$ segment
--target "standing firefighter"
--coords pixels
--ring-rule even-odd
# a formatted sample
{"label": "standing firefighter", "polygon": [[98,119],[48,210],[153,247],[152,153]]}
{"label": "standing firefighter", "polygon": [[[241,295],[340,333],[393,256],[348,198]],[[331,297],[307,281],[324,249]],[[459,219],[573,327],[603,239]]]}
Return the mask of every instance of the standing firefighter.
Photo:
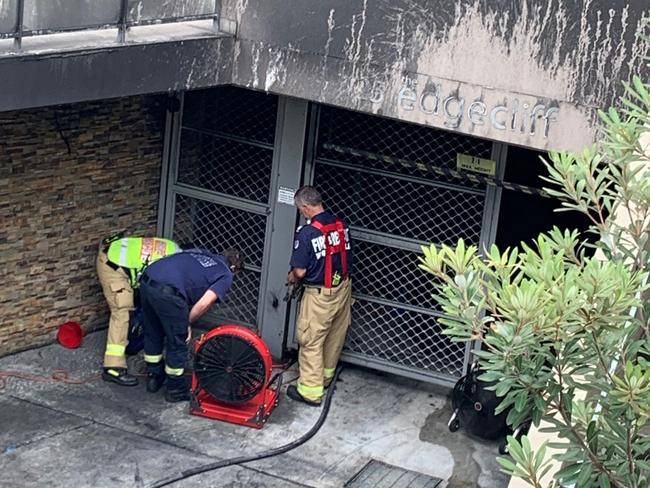
{"label": "standing firefighter", "polygon": [[[205,313],[214,303],[223,301],[232,284],[234,274],[243,267],[243,261],[237,249],[227,249],[222,256],[201,249],[191,249],[162,259],[148,267],[142,276],[140,290],[144,320],[144,347],[148,373],[147,391],[153,393],[159,390],[166,380],[167,386],[165,398],[169,403],[189,400],[189,386],[184,377],[184,369],[187,358],[190,325]],[[163,362],[163,348],[165,353]]]}
{"label": "standing firefighter", "polygon": [[96,262],[97,275],[110,310],[110,317],[102,378],[123,386],[134,386],[138,383],[137,378],[128,374],[125,354],[128,338],[130,312],[134,309],[134,290],[138,285],[138,278],[146,266],[164,256],[180,251],[178,245],[171,240],[159,238],[127,237],[123,238],[117,237],[106,239],[101,243]]}
{"label": "standing firefighter", "polygon": [[289,398],[314,406],[320,405],[324,390],[331,381],[345,340],[345,336],[351,320],[351,280],[349,276],[352,258],[351,245],[348,227],[343,221],[324,209],[320,193],[313,186],[304,186],[297,191],[294,198],[295,205],[309,224],[298,229],[290,262],[291,270],[288,275],[288,283],[295,283],[302,279],[304,290],[297,325],[297,337],[299,345],[299,378],[296,386],[290,385],[287,390]]}

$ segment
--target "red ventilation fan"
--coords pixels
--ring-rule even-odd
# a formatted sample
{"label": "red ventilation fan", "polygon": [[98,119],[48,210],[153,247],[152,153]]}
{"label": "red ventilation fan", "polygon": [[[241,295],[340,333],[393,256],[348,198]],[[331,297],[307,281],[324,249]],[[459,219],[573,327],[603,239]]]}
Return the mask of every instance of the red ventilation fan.
{"label": "red ventilation fan", "polygon": [[272,358],[265,342],[250,329],[235,325],[222,325],[203,335],[196,341],[194,351],[194,372],[192,378],[192,392],[190,404],[190,413],[192,414],[257,428],[262,427],[277,404],[281,383],[281,373],[271,379],[272,367]]}

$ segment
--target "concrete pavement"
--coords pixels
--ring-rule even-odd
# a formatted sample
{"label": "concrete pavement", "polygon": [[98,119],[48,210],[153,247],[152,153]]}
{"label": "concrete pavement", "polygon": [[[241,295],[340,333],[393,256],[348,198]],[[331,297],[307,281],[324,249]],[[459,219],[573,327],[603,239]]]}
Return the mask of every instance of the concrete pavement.
{"label": "concrete pavement", "polygon": [[[295,403],[282,394],[280,403],[263,429],[257,430],[189,415],[186,404],[166,404],[162,392],[147,394],[142,381],[137,387],[127,388],[104,382],[99,377],[105,331],[88,335],[80,349],[67,350],[57,344],[0,359],[0,373],[16,372],[24,378],[8,377],[0,391],[0,487],[143,487],[177,472],[223,459],[273,448],[294,440],[309,430],[320,414],[320,409]],[[451,434],[445,425],[451,413],[447,392],[426,384],[348,365],[341,375],[326,423],[313,439],[292,451],[276,457],[202,474],[172,485],[178,487],[274,488],[279,487],[343,487],[371,458],[443,479],[441,486],[499,488],[507,486],[508,478],[500,472],[496,462],[497,444],[476,441],[461,431]],[[66,371],[69,382],[49,380],[55,370]],[[137,356],[130,359],[131,371],[142,371],[143,365]],[[285,383],[296,377],[295,371],[289,370],[285,375]]]}

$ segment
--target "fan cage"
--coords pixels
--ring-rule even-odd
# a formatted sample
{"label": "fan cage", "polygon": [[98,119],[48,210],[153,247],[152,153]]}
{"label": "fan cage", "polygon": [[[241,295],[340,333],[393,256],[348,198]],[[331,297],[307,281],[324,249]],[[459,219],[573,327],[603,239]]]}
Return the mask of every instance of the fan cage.
{"label": "fan cage", "polygon": [[215,399],[221,402],[232,404],[244,403],[252,399],[257,395],[267,386],[271,370],[270,356],[263,342],[251,331],[243,327],[233,326],[224,326],[213,330],[214,334],[204,338],[195,352],[194,369],[199,387],[205,391]]}

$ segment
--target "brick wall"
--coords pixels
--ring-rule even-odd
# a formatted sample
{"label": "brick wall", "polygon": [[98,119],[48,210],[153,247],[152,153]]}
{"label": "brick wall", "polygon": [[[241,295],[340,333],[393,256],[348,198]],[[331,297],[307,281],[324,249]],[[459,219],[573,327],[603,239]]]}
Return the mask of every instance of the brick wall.
{"label": "brick wall", "polygon": [[108,313],[94,270],[94,261],[99,240],[113,231],[123,229],[132,234],[154,234],[156,227],[164,118],[164,96],[146,96],[0,113],[0,262],[3,268],[0,283],[0,356],[54,341],[57,326],[67,320],[78,320],[87,331],[106,326]]}

